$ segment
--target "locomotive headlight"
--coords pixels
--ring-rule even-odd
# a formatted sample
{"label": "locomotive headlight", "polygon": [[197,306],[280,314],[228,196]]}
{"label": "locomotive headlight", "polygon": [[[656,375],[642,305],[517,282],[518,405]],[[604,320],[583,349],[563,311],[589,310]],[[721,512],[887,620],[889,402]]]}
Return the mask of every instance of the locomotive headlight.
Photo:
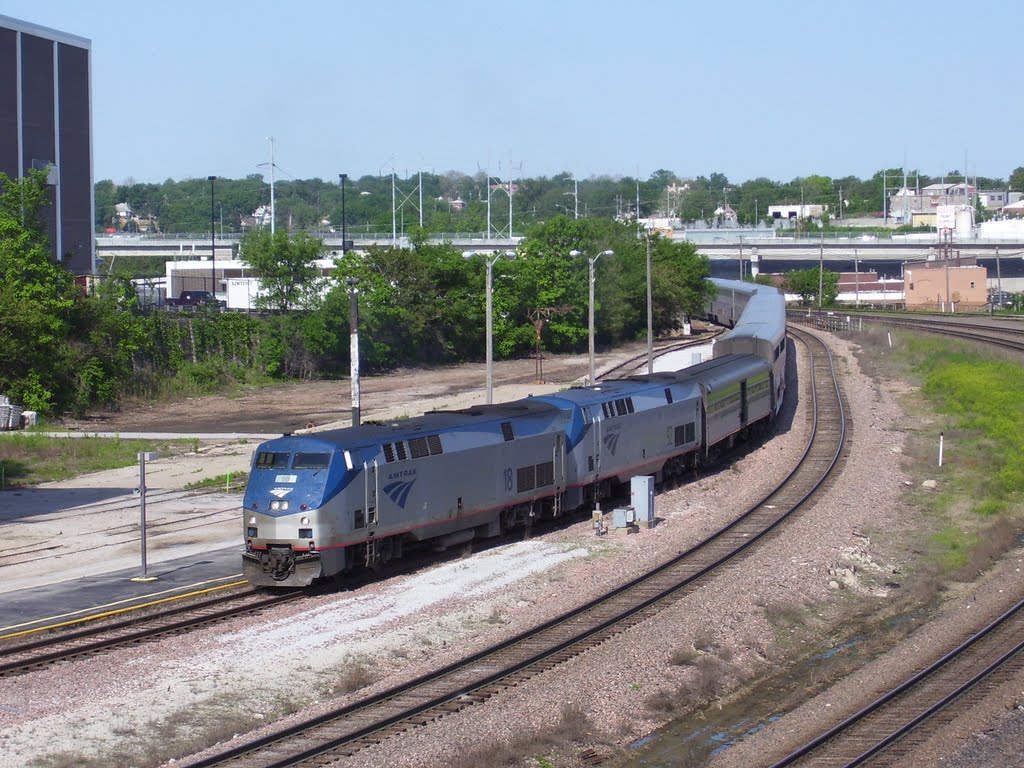
{"label": "locomotive headlight", "polygon": [[280,501],[274,500],[270,502],[270,509],[273,510],[279,510],[280,506]]}
{"label": "locomotive headlight", "polygon": [[249,525],[254,525],[256,522],[256,517],[255,515],[251,515],[248,520]]}
{"label": "locomotive headlight", "polygon": [[307,516],[303,516],[300,520],[300,524],[304,526],[309,525],[310,521],[309,517]]}

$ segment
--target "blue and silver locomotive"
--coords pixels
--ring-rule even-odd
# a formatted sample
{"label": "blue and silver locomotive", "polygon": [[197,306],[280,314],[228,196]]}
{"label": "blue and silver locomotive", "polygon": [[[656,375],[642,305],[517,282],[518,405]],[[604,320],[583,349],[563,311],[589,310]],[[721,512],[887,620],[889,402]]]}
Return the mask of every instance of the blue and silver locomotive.
{"label": "blue and silver locomotive", "polygon": [[244,500],[244,576],[257,586],[305,586],[319,578],[340,576],[362,566],[374,566],[402,556],[404,548],[427,540],[441,548],[495,535],[598,502],[636,474],[653,474],[657,482],[676,479],[748,435],[767,429],[781,405],[785,387],[785,301],[777,289],[732,281],[715,281],[720,291],[709,313],[732,328],[715,343],[713,359],[679,371],[635,376],[506,403],[427,413],[415,418],[278,438],[262,443],[255,453]]}

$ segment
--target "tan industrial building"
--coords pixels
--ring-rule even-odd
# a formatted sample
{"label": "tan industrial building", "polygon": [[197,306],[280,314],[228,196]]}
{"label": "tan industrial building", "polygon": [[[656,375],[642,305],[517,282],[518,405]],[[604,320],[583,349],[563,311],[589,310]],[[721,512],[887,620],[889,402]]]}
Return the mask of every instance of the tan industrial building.
{"label": "tan industrial building", "polygon": [[987,269],[976,265],[973,259],[941,259],[918,262],[909,262],[904,265],[904,288],[906,309],[936,309],[942,311],[951,311],[979,309],[988,303],[987,278]]}

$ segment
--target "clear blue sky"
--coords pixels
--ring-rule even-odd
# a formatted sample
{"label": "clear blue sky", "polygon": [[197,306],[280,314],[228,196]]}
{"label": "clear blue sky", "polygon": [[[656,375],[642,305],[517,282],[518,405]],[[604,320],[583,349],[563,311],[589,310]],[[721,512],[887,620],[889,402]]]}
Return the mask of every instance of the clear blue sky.
{"label": "clear blue sky", "polygon": [[92,40],[95,178],[125,182],[217,176],[236,178],[266,170],[272,135],[280,177],[337,179],[338,175],[489,170],[493,175],[648,175],[662,167],[686,177],[721,172],[737,183],[760,175],[781,181],[811,174],[868,176],[882,167],[908,166],[936,176],[966,166],[970,174],[1005,178],[1024,161],[1024,127],[1019,55],[1024,13],[1021,0],[902,2],[724,2],[568,0],[448,0],[441,2],[382,0],[98,3],[79,0],[0,0],[0,13]]}

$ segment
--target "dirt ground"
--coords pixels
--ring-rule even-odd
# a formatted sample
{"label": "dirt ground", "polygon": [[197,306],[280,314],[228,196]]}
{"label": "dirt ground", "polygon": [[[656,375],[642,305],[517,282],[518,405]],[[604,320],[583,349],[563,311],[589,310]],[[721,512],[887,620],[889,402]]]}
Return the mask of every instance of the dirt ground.
{"label": "dirt ground", "polygon": [[[62,423],[67,428],[93,431],[210,432],[220,431],[278,433],[348,421],[351,415],[351,386],[349,378],[344,380],[295,382],[230,394],[206,396],[174,402],[150,404],[126,404],[120,411],[97,413],[80,420],[67,419]],[[387,375],[361,377],[361,415],[364,422],[385,411],[393,418],[394,409],[408,403],[408,412],[400,415],[414,416],[432,408],[429,401],[477,390],[483,403],[487,368],[483,362],[428,369],[399,369]],[[543,360],[543,381],[539,382],[534,359],[495,361],[493,374],[494,386],[542,383],[568,385],[581,382],[588,372],[588,355],[584,354],[546,356]],[[631,357],[646,354],[646,343],[640,342],[595,354],[595,366],[599,375]],[[496,390],[494,400],[500,402],[505,399]]]}

